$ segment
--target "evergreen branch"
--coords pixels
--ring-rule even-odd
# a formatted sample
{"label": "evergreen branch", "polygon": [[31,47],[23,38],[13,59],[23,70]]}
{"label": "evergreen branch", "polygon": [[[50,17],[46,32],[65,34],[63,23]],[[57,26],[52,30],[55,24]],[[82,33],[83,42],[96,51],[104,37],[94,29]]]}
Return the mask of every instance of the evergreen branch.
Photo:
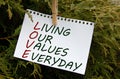
{"label": "evergreen branch", "polygon": [[6,37],[1,37],[0,40],[7,40],[15,37],[17,36],[10,36]]}

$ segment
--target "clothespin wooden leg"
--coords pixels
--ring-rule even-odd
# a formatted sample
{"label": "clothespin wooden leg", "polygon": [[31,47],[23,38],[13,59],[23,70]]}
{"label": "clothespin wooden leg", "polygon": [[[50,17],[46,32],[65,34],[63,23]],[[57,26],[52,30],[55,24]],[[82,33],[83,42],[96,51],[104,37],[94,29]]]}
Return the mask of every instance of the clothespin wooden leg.
{"label": "clothespin wooden leg", "polygon": [[57,25],[57,21],[58,9],[57,11],[58,7],[58,0],[52,0],[52,21],[53,25]]}

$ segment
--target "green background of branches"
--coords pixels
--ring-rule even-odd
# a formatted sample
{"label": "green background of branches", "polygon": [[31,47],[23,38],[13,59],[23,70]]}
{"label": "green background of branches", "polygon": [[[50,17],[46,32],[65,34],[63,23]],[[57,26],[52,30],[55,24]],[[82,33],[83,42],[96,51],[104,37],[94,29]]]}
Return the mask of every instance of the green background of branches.
{"label": "green background of branches", "polygon": [[93,38],[90,53],[86,71],[86,74],[84,75],[77,74],[48,67],[40,65],[30,62],[18,59],[13,57],[14,52],[21,27],[25,11],[27,8],[34,10],[44,13],[49,14],[51,14],[51,0],[0,0],[0,79],[120,79],[120,7],[118,3],[112,2],[109,0],[59,0],[58,3],[58,14],[63,17],[90,21],[95,22],[95,26]]}

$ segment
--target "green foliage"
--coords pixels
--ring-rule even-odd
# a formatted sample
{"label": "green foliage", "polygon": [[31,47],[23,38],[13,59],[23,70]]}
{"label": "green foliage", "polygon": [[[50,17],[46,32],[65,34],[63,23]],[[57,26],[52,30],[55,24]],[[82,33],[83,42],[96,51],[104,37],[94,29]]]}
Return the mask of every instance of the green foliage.
{"label": "green foliage", "polygon": [[95,26],[93,38],[89,57],[86,73],[83,77],[83,75],[76,74],[69,72],[51,68],[40,65],[33,63],[21,60],[13,57],[14,52],[16,44],[20,31],[25,11],[27,8],[42,12],[44,13],[51,14],[51,0],[4,0],[0,0],[0,79],[119,79],[120,77],[120,54],[119,56],[120,50],[120,6],[116,5],[111,2],[111,0],[59,0],[58,9],[59,7],[58,13],[60,16],[84,20],[95,22]]}

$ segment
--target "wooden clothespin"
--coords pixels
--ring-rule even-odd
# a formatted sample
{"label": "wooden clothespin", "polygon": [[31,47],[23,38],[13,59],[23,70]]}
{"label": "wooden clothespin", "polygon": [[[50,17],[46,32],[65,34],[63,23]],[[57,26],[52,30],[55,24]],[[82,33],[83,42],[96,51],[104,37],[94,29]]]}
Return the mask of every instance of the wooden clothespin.
{"label": "wooden clothespin", "polygon": [[52,0],[52,21],[53,25],[57,25],[57,21],[58,9],[58,0]]}

